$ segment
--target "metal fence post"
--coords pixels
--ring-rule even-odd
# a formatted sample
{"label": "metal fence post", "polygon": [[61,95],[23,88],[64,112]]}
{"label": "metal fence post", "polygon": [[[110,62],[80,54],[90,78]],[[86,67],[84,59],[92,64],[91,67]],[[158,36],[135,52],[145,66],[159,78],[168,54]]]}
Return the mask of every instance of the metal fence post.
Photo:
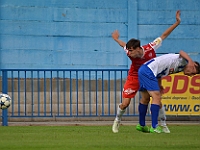
{"label": "metal fence post", "polygon": [[[2,93],[7,94],[7,88],[8,90],[7,86],[8,88],[7,75],[7,71],[3,70],[5,71],[2,71]],[[8,116],[7,118],[8,113],[7,109],[3,109],[5,110],[2,110],[2,126],[8,126]]]}

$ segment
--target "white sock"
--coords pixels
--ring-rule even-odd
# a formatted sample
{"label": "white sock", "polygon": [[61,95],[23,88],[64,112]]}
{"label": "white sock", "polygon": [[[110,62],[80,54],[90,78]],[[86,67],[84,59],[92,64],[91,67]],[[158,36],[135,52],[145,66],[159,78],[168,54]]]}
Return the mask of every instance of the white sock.
{"label": "white sock", "polygon": [[117,112],[115,120],[120,121],[121,121],[121,118],[124,113],[126,109],[122,110],[121,109],[118,104]]}
{"label": "white sock", "polygon": [[159,115],[161,126],[166,126],[166,118],[165,109],[163,105],[161,109],[160,107],[159,114]]}

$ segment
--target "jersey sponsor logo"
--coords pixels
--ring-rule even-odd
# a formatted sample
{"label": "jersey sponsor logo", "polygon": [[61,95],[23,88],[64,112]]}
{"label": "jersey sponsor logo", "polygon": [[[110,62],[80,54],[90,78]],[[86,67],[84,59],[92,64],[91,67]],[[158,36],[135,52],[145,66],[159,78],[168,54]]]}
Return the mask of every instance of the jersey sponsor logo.
{"label": "jersey sponsor logo", "polygon": [[131,94],[137,91],[130,89],[132,88],[127,88],[129,89],[124,90],[126,89],[123,89],[123,92],[127,95]]}
{"label": "jersey sponsor logo", "polygon": [[150,54],[147,56],[152,57],[152,53],[148,53]]}

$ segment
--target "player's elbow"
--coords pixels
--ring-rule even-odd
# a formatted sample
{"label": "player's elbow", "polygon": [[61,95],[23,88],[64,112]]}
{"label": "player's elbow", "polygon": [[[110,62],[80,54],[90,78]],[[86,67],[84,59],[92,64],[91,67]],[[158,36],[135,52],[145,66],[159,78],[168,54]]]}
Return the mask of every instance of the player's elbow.
{"label": "player's elbow", "polygon": [[180,50],[179,53],[181,55],[185,53],[183,50]]}
{"label": "player's elbow", "polygon": [[159,37],[163,40],[166,39],[167,35],[165,34],[163,34]]}

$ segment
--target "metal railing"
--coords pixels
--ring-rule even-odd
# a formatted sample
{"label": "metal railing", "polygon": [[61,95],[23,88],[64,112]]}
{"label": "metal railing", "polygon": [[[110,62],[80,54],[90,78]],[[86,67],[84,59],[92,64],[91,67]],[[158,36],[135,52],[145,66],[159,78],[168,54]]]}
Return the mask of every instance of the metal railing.
{"label": "metal railing", "polygon": [[[41,118],[76,117],[106,117],[115,116],[118,104],[122,101],[122,97],[121,92],[128,73],[128,69],[1,69],[1,74],[2,80],[1,84],[2,89],[2,93],[6,93],[11,96],[12,100],[11,106],[7,109],[2,111],[2,125],[6,126],[8,121],[9,120],[23,118]],[[126,112],[123,116],[132,116],[137,115],[137,101],[132,101]]]}

